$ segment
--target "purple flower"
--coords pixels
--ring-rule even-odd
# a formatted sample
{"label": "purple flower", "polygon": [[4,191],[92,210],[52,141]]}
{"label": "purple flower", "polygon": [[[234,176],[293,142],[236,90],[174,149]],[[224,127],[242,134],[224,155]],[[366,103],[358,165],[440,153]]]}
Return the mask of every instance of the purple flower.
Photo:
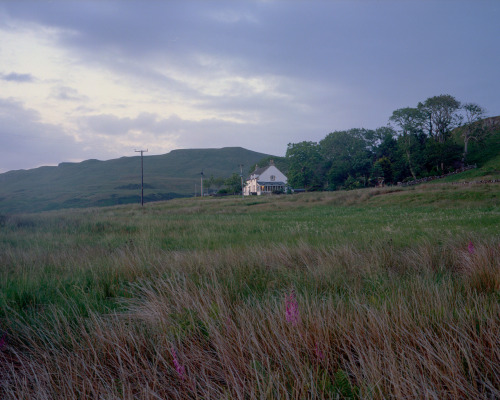
{"label": "purple flower", "polygon": [[185,378],[185,370],[184,366],[179,363],[176,352],[173,346],[171,348],[171,354],[173,358],[173,363],[176,370],[181,380],[184,380]]}
{"label": "purple flower", "polygon": [[286,311],[286,318],[287,322],[292,324],[294,326],[298,325],[299,320],[299,316],[298,305],[296,298],[295,293],[292,289],[292,291],[290,295],[286,297],[285,301]]}
{"label": "purple flower", "polygon": [[469,240],[468,249],[469,254],[474,254],[475,252],[475,248],[471,240],[470,242]]}

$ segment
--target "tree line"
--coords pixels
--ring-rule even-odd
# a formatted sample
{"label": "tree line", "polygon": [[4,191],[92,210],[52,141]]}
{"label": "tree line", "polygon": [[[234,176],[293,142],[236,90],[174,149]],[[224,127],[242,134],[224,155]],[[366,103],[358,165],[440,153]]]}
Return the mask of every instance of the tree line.
{"label": "tree line", "polygon": [[476,103],[461,103],[453,96],[446,94],[428,98],[414,107],[401,108],[394,111],[390,117],[387,125],[373,130],[360,128],[331,132],[320,142],[306,141],[288,144],[285,159],[278,160],[287,172],[290,186],[310,190],[328,190],[351,189],[382,184],[393,184],[423,177],[443,174],[467,165],[469,144],[473,141],[481,142],[488,133],[488,128],[482,121],[485,117],[485,109]]}

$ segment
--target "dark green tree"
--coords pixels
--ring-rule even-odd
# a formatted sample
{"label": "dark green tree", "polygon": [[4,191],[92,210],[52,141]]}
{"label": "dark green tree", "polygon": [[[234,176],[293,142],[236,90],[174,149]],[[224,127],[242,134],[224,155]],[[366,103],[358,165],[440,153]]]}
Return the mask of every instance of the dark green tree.
{"label": "dark green tree", "polygon": [[217,177],[217,178],[212,175],[211,175],[207,182],[208,186],[208,188],[214,190],[218,191],[224,184],[225,179],[220,177]]}
{"label": "dark green tree", "polygon": [[389,124],[388,126],[377,128],[375,131],[375,146],[373,150],[376,158],[386,157],[391,158],[394,154],[396,150],[397,144],[395,137],[397,136],[397,132]]}
{"label": "dark green tree", "polygon": [[404,155],[405,154],[407,164],[413,178],[416,179],[417,171],[417,166],[414,159],[415,155],[418,151],[418,136],[422,133],[426,115],[421,109],[408,107],[396,110],[395,110],[389,120],[395,128],[398,135],[398,145]]}
{"label": "dark green tree", "polygon": [[487,133],[487,130],[484,125],[480,122],[485,116],[486,112],[484,108],[475,103],[467,103],[462,106],[462,108],[464,119],[464,124],[461,129],[461,136],[464,141],[464,149],[462,158],[462,162],[465,163],[466,161],[468,150],[468,145],[470,140],[479,141],[484,138]]}
{"label": "dark green tree", "polygon": [[422,151],[422,155],[424,160],[424,164],[427,175],[440,175],[452,169],[454,169],[460,166],[460,162],[462,150],[462,146],[454,142],[451,138],[442,143],[431,138],[428,138]]}
{"label": "dark green tree", "polygon": [[432,97],[425,100],[425,103],[418,103],[418,109],[425,114],[426,124],[426,128],[428,135],[432,137],[439,143],[444,143],[449,137],[452,129],[460,125],[462,118],[459,112],[460,108],[460,102],[450,95],[446,94]]}
{"label": "dark green tree", "polygon": [[225,185],[228,192],[228,193],[237,194],[241,194],[241,179],[239,174],[234,172],[231,176],[224,181],[224,185]]}
{"label": "dark green tree", "polygon": [[353,187],[357,186],[356,181],[359,181],[361,187],[368,185],[373,156],[372,152],[376,146],[377,139],[373,130],[359,129],[353,129],[345,131],[336,131],[329,134],[320,142],[321,150],[325,163],[326,174],[330,188],[335,189],[343,186],[349,177],[349,186]]}
{"label": "dark green tree", "polygon": [[324,178],[322,172],[323,164],[323,160],[318,143],[309,141],[305,141],[295,144],[292,143],[288,144],[286,155],[289,167],[288,174],[288,182],[291,187],[296,188],[303,188],[307,190],[319,190],[323,188],[323,182]]}
{"label": "dark green tree", "polygon": [[384,156],[384,157],[378,159],[373,165],[371,172],[371,177],[375,184],[382,182],[385,184],[392,184],[394,178],[393,167],[392,163],[388,157]]}

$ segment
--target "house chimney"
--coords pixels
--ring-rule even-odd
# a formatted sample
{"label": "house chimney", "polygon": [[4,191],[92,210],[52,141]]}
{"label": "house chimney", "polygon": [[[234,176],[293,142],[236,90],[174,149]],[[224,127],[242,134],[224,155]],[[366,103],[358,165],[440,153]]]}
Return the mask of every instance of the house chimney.
{"label": "house chimney", "polygon": [[272,158],[269,163],[270,166],[273,166],[274,165],[274,161]]}

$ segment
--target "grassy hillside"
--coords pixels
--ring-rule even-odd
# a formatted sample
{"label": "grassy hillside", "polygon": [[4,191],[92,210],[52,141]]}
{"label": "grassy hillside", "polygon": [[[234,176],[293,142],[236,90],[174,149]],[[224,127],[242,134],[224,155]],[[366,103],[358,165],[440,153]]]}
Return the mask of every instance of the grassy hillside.
{"label": "grassy hillside", "polygon": [[409,188],[387,188],[252,198],[193,198],[146,204],[59,211],[7,217],[0,221],[0,399],[57,398],[171,398],[276,398],[359,399],[414,398],[492,399],[500,396],[500,184],[478,185],[425,185]]}
{"label": "grassy hillside", "polygon": [[[448,182],[482,180],[500,179],[500,116],[487,118],[486,121],[493,126],[492,130],[488,134],[485,139],[479,142],[473,141],[469,141],[469,146],[467,160],[467,164],[476,164],[479,169],[472,170],[440,180],[439,183]],[[458,128],[453,132],[456,142],[463,146],[463,138],[460,137],[462,128]]]}
{"label": "grassy hillside", "polygon": [[[136,203],[140,200],[141,165],[139,156],[106,161],[90,160],[79,163],[62,163],[56,167],[45,167],[29,170],[11,171],[0,175],[0,213],[30,212],[64,208]],[[268,155],[251,151],[241,148],[223,148],[221,149],[201,149],[175,150],[165,155],[153,156],[144,156],[145,197],[147,201],[164,200],[182,196],[190,196],[194,194],[195,184],[200,184],[200,171],[204,170],[205,177],[227,177],[235,172],[239,172],[239,163],[244,164],[246,169]]]}

